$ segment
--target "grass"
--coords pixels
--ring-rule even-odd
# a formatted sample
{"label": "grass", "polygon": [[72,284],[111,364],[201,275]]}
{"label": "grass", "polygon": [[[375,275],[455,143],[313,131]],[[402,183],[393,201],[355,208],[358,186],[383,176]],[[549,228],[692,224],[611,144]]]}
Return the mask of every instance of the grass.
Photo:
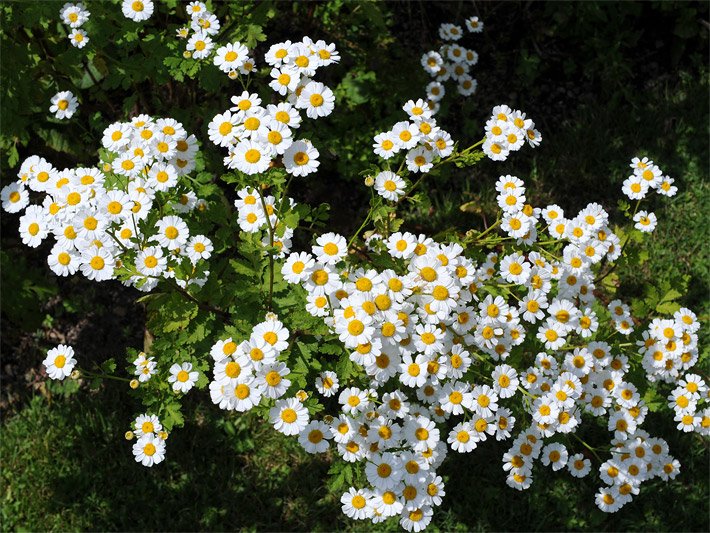
{"label": "grass", "polygon": [[[2,530],[110,530],[133,531],[158,530],[185,531],[204,530],[317,531],[398,530],[394,521],[373,528],[346,520],[339,510],[338,494],[329,494],[324,483],[330,460],[306,455],[293,439],[283,437],[254,416],[232,417],[229,424],[210,424],[210,418],[223,416],[215,407],[196,411],[185,427],[169,436],[166,462],[149,470],[132,461],[131,444],[122,438],[132,406],[126,404],[121,387],[111,384],[98,395],[76,394],[66,398],[37,396],[4,426],[0,450],[2,462]],[[680,435],[665,415],[646,422],[653,432],[668,439],[673,454],[682,462],[681,476],[669,483],[657,481],[644,484],[640,495],[620,513],[609,516],[597,510],[593,501],[596,483],[593,477],[580,480],[536,466],[533,488],[522,493],[506,487],[500,459],[507,445],[491,441],[472,454],[457,457],[442,468],[447,495],[435,518],[433,530],[454,531],[520,530],[699,531],[707,529],[708,478],[701,474],[710,468],[706,446],[697,435]],[[583,438],[602,444],[607,435],[603,429]]]}
{"label": "grass", "polygon": [[[84,389],[65,398],[54,384],[29,399],[17,413],[3,421],[0,443],[2,505],[0,511],[3,530],[173,530],[313,530],[317,531],[400,530],[395,521],[376,526],[349,521],[340,513],[339,494],[329,491],[326,480],[331,457],[315,458],[306,454],[293,438],[282,437],[256,416],[230,417],[207,403],[204,393],[193,394],[186,426],[169,436],[167,462],[149,470],[132,461],[131,444],[121,437],[139,406],[116,383],[108,383],[95,394]],[[679,193],[674,199],[654,198],[651,205],[660,220],[657,230],[643,242],[650,255],[643,267],[629,266],[620,273],[629,295],[658,280],[689,277],[689,293],[683,301],[708,318],[708,229],[705,212],[710,202],[708,181],[708,74],[703,66],[696,70],[650,79],[643,91],[628,90],[634,101],[599,101],[593,94],[561,114],[556,107],[531,105],[525,109],[543,127],[544,142],[537,150],[524,149],[502,165],[485,162],[452,180],[427,181],[432,204],[408,213],[407,228],[428,233],[470,228],[493,216],[492,184],[500,174],[511,173],[525,179],[535,205],[556,202],[572,213],[594,200],[613,212],[631,156],[642,153],[657,161],[666,172],[677,179]],[[488,442],[474,453],[451,459],[441,469],[448,493],[432,524],[433,530],[452,531],[524,530],[665,531],[707,531],[710,494],[708,440],[680,433],[675,428],[670,414],[651,414],[643,427],[669,441],[671,453],[681,461],[681,475],[672,482],[655,481],[643,485],[640,496],[616,515],[604,515],[595,507],[596,476],[580,480],[536,466],[533,488],[522,493],[506,487],[500,460],[507,444]],[[502,97],[493,78],[513,80],[514,63],[506,76],[489,66],[491,80],[481,79],[481,98]],[[116,342],[114,324],[108,324],[96,319],[105,333],[100,342],[116,350],[125,342]],[[582,437],[596,446],[609,442],[607,431],[591,427]],[[343,226],[360,222],[349,209],[335,210]],[[527,96],[509,100],[524,108]],[[327,197],[332,196],[331,183],[321,184]],[[500,48],[517,54],[517,45]],[[471,201],[468,212],[458,209]],[[482,62],[493,55],[481,52]],[[360,193],[341,189],[343,195]]]}

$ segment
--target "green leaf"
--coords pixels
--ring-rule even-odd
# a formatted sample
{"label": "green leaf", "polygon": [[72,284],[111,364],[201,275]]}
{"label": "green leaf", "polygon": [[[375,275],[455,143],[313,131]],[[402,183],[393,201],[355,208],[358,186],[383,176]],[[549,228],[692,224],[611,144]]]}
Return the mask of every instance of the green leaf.
{"label": "green leaf", "polygon": [[661,302],[656,307],[656,312],[663,314],[670,315],[678,311],[681,307],[680,303],[674,302]]}
{"label": "green leaf", "polygon": [[172,400],[165,405],[160,418],[163,425],[168,432],[176,426],[182,426],[184,423],[184,418],[181,412],[180,404],[177,400]]}
{"label": "green leaf", "polygon": [[110,375],[114,373],[116,369],[116,364],[115,360],[112,358],[103,362],[100,366],[101,370],[106,374]]}

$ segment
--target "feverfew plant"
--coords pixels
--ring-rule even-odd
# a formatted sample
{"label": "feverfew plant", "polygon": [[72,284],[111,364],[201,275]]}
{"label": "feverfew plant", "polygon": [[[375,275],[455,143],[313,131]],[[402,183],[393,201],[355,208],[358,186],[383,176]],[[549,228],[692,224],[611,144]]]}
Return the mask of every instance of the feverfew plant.
{"label": "feverfew plant", "polygon": [[[446,45],[423,56],[421,64],[434,78],[422,98],[407,100],[390,130],[374,135],[375,163],[364,173],[371,195],[369,211],[353,236],[341,235],[326,228],[327,207],[300,205],[288,196],[292,180],[317,180],[321,154],[329,150],[296,135],[305,118],[316,121],[337,111],[335,92],[317,79],[320,69],[341,60],[336,44],[305,38],[272,44],[264,56],[263,85],[273,92],[268,99],[251,85],[259,82],[254,56],[242,42],[219,43],[221,23],[201,1],[185,5],[190,23],[177,31],[186,59],[203,60],[241,85],[230,98],[232,106],[208,120],[207,139],[225,151],[224,168],[206,169],[197,138],[179,121],[140,114],[104,129],[98,165],[61,170],[36,155],[23,161],[16,181],[0,190],[3,210],[18,215],[22,243],[35,248],[48,238],[54,242],[46,261],[57,276],[82,275],[93,281],[117,280],[142,292],[153,342],[128,352],[123,372],[113,360],[95,368],[80,368],[71,345],[50,349],[43,363],[51,379],[124,379],[142,404],[125,432],[137,464],[157,468],[168,456],[167,436],[185,422],[181,400],[188,394],[206,398],[228,418],[251,412],[312,453],[336,456],[330,472],[346,517],[378,523],[391,518],[408,531],[425,530],[447,493],[439,468],[450,455],[475,452],[490,440],[510,442],[501,459],[508,486],[521,491],[532,486],[535,469],[548,468],[576,478],[598,473],[600,487],[594,501],[602,511],[615,512],[639,493],[645,480],[675,478],[680,468],[667,443],[642,427],[649,411],[668,403],[681,431],[709,435],[708,384],[698,368],[698,317],[675,301],[682,295],[671,288],[630,305],[618,297],[617,263],[660,222],[650,210],[639,210],[650,189],[671,197],[678,189],[651,160],[634,158],[622,191],[635,205],[619,202],[631,228],[614,227],[608,210],[593,202],[574,214],[557,205],[533,206],[524,179],[503,174],[493,183],[499,212],[487,228],[438,238],[404,230],[403,209],[426,181],[449,164],[468,169],[484,158],[503,160],[526,143],[537,147],[543,138],[527,114],[504,105],[494,107],[479,141],[463,149],[434,117],[449,76],[464,97],[476,90],[470,71],[478,55],[458,44],[465,31],[479,33],[484,25],[477,17],[439,28]],[[154,3],[126,1],[121,6],[124,16],[139,24],[153,15]],[[591,425],[608,430],[608,445],[596,448],[583,441],[578,428]],[[81,4],[62,7],[62,20],[73,28],[89,17]],[[56,95],[52,112],[70,117],[74,109],[68,95]],[[211,179],[218,173],[232,200]],[[653,401],[663,386],[668,388],[667,400]],[[310,244],[294,246],[296,231]]]}

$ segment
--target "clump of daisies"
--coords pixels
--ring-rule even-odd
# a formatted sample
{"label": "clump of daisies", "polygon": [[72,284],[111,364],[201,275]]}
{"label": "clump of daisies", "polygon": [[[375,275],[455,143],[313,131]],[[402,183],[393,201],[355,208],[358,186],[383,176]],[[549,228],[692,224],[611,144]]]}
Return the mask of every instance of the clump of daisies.
{"label": "clump of daisies", "polygon": [[[191,2],[186,7],[187,14],[190,18],[190,25],[178,29],[178,38],[187,39],[184,57],[199,60],[209,58],[215,47],[213,38],[219,31],[221,24],[218,18],[207,9],[205,4],[201,2]],[[228,45],[217,50],[214,61],[217,66],[232,78],[236,78],[238,73],[247,74],[252,72],[255,65],[247,56],[247,49],[239,46]]]}
{"label": "clump of daisies", "polygon": [[54,114],[56,118],[61,120],[66,119],[70,119],[78,109],[78,101],[75,95],[70,91],[60,91],[51,98],[51,104],[49,111]]}
{"label": "clump of daisies", "polygon": [[[595,458],[602,485],[594,499],[601,510],[613,513],[639,493],[644,480],[674,478],[681,468],[665,441],[641,429],[649,410],[644,400],[646,381],[673,385],[668,401],[681,431],[709,434],[708,385],[692,368],[698,363],[698,318],[683,307],[671,318],[653,318],[645,331],[627,303],[601,295],[594,283],[605,263],[617,260],[623,251],[603,207],[595,202],[567,216],[559,205],[532,206],[523,180],[506,174],[495,185],[500,216],[479,248],[402,231],[367,239],[369,264],[348,253],[349,240],[333,231],[319,235],[305,251],[291,251],[293,229],[285,228],[282,205],[295,206],[285,194],[279,202],[260,188],[242,187],[235,202],[239,226],[246,233],[266,232],[261,242],[272,249],[283,279],[305,296],[304,311],[323,321],[329,333],[317,338],[343,345],[356,371],[338,375],[338,361],[326,361],[308,385],[338,408],[318,416],[305,389],[293,393],[290,348],[295,335],[271,312],[245,336],[220,338],[209,351],[212,359],[211,401],[223,410],[241,412],[264,407],[275,430],[297,439],[306,452],[336,454],[345,462],[360,465],[363,482],[340,495],[344,515],[377,523],[393,517],[407,532],[426,529],[447,491],[438,469],[448,454],[471,453],[491,440],[511,442],[501,461],[508,486],[521,491],[532,486],[535,469],[548,467],[578,478],[591,474]],[[35,248],[50,234],[56,239],[47,263],[60,276],[82,271],[90,280],[119,278],[145,291],[170,277],[181,287],[204,284],[213,243],[205,236],[189,234],[189,214],[206,205],[179,182],[195,167],[196,142],[177,121],[140,115],[128,123],[115,123],[104,131],[102,167],[58,170],[42,158],[32,156],[22,164],[18,180],[0,191],[4,210],[21,214],[20,233],[24,243]],[[228,150],[225,165],[251,176],[279,163],[293,176],[309,175],[318,167],[318,151],[307,141],[292,138],[305,113],[310,119],[328,115],[333,110],[333,91],[313,79],[316,69],[340,59],[333,45],[306,39],[272,45],[264,59],[272,67],[270,87],[285,101],[263,107],[258,95],[246,91],[232,98],[233,107],[211,119],[209,139]],[[388,167],[389,159],[401,150],[406,153],[398,168],[424,173],[453,152],[453,141],[435,122],[430,104],[421,99],[404,104],[409,118],[375,137],[375,151],[388,165],[373,181],[379,195],[396,202],[404,192],[405,181]],[[541,138],[530,119],[506,106],[496,106],[486,128],[483,152],[499,161],[526,142],[536,147]],[[131,388],[162,375],[176,395],[185,395],[199,383],[198,361],[180,361],[162,369],[156,357],[141,352],[133,362]],[[138,415],[127,435],[137,462],[149,467],[164,461],[167,435],[155,413]],[[193,57],[210,58],[219,21],[199,1],[187,4],[193,34],[187,45]],[[610,457],[603,461],[585,447],[572,449],[568,436],[595,419],[609,431]],[[234,42],[215,51],[214,63],[233,78],[254,68],[245,47]],[[72,348],[61,345],[49,352],[43,364],[52,379],[65,379],[76,366]],[[650,161],[632,161],[639,184],[657,180],[660,173]],[[441,37],[456,42],[464,29],[444,24]],[[664,178],[655,187],[673,195],[672,179]],[[468,31],[480,31],[482,24],[475,18],[465,21]],[[28,204],[35,193],[46,195],[40,206]],[[446,56],[457,56],[455,43],[447,45]],[[148,217],[158,203],[162,208],[159,216]],[[639,364],[648,380],[640,382]]]}
{"label": "clump of daisies", "polygon": [[249,57],[247,48],[238,42],[228,44],[215,49],[216,44],[213,39],[220,29],[221,25],[220,21],[212,12],[208,11],[205,2],[193,1],[186,5],[186,13],[190,20],[189,25],[177,29],[177,38],[187,39],[186,46],[182,56],[186,58],[192,58],[197,60],[208,59],[214,52],[213,61],[214,65],[233,79],[237,79],[241,75],[248,75],[255,71],[255,62]]}
{"label": "clump of daisies", "polygon": [[541,141],[541,134],[535,127],[534,122],[521,111],[512,109],[506,105],[499,105],[493,108],[491,118],[486,122],[485,131],[485,140],[482,148],[484,153],[491,159],[495,161],[504,161],[511,152],[519,150],[526,142],[532,147],[538,146]]}
{"label": "clump of daisies", "polygon": [[[458,42],[464,37],[465,31],[461,26],[450,23],[443,23],[439,29],[439,36],[445,43],[436,50],[429,51],[422,56],[421,61],[422,68],[434,79],[426,86],[427,102],[434,115],[438,110],[440,101],[446,93],[445,82],[453,80],[460,95],[467,96],[474,94],[477,88],[477,80],[471,76],[470,69],[478,63],[478,55],[474,50],[463,47]],[[466,30],[471,33],[480,33],[483,29],[483,23],[476,17],[471,17],[465,21]]]}
{"label": "clump of daisies", "polygon": [[137,439],[133,447],[133,452],[136,462],[140,463],[144,466],[151,467],[163,461],[165,457],[166,450],[166,446],[165,442],[168,438],[168,434],[164,429],[157,415],[145,413],[137,416],[134,422],[133,429],[126,432],[125,436],[127,440]]}
{"label": "clump of daisies", "polygon": [[453,151],[453,141],[450,134],[438,126],[428,103],[422,99],[408,101],[403,107],[408,116],[408,120],[397,122],[390,131],[379,133],[374,137],[373,152],[386,161],[387,169],[381,172],[375,177],[374,186],[378,194],[389,201],[397,201],[406,191],[406,182],[397,172],[390,171],[393,161],[396,165],[396,157],[401,151],[404,156],[400,169],[406,164],[407,171],[418,173],[428,173],[437,159],[448,157]]}
{"label": "clump of daisies", "polygon": [[[677,189],[672,178],[663,174],[662,170],[652,161],[645,157],[641,159],[635,156],[629,165],[633,170],[633,174],[626,179],[622,186],[622,191],[629,199],[639,201],[645,198],[650,190],[655,190],[658,194],[669,197],[675,196]],[[634,212],[633,219],[636,229],[648,233],[653,232],[657,224],[657,216],[652,212],[643,210]]]}
{"label": "clump of daisies", "polygon": [[140,352],[137,358],[133,361],[134,369],[134,373],[138,380],[138,384],[146,382],[157,372],[157,363],[154,357],[149,357],[144,352]]}
{"label": "clump of daisies", "polygon": [[[613,332],[630,338],[635,329],[629,306],[617,299],[604,306],[597,301],[593,279],[603,260],[614,261],[620,254],[619,240],[609,226],[608,215],[599,204],[590,204],[570,218],[556,204],[537,209],[528,202],[523,181],[513,176],[501,176],[496,186],[501,214],[500,230],[514,241],[512,250],[488,253],[480,264],[468,256],[458,243],[438,243],[424,235],[398,232],[370,243],[370,251],[387,253],[396,267],[383,270],[350,264],[345,237],[331,232],[317,238],[310,252],[290,253],[281,269],[285,280],[301,285],[308,293],[306,311],[322,319],[350,352],[350,359],[364,371],[368,379],[342,383],[331,369],[319,375],[314,386],[325,398],[339,392],[340,412],[318,421],[303,417],[299,442],[312,454],[332,447],[346,462],[364,462],[368,487],[350,488],[341,499],[346,516],[378,522],[396,515],[404,529],[418,531],[427,526],[446,489],[436,470],[449,451],[470,453],[490,439],[513,441],[502,459],[508,485],[519,490],[531,487],[535,462],[580,478],[592,472],[592,462],[585,449],[569,450],[565,435],[575,432],[585,417],[600,418],[611,433],[612,458],[600,466],[601,480],[607,485],[596,494],[599,508],[612,513],[638,493],[642,482],[655,477],[675,477],[680,465],[669,453],[666,442],[640,429],[648,411],[639,385],[632,383],[630,353],[607,340]],[[696,317],[684,308],[672,320],[656,319],[638,344],[651,370],[674,382],[698,361]],[[671,397],[682,426],[707,434],[710,424],[707,409],[697,416],[695,409],[707,386],[697,374],[686,374]],[[542,233],[563,245],[556,257],[533,250]],[[522,350],[529,354],[518,368],[508,363],[509,356]],[[663,350],[672,350],[676,357],[670,362]]]}
{"label": "clump of daisies", "polygon": [[122,12],[125,17],[136,22],[143,22],[149,19],[152,15],[154,11],[154,4],[152,0],[123,0],[122,5]]}
{"label": "clump of daisies", "polygon": [[291,371],[284,362],[278,361],[279,357],[288,347],[289,332],[274,314],[269,314],[264,321],[254,326],[248,338],[244,340],[229,338],[221,339],[212,346],[210,353],[213,360],[213,379],[209,385],[211,400],[222,409],[240,412],[245,412],[260,404],[262,400],[273,405],[270,412],[270,420],[277,430],[287,435],[298,435],[308,423],[308,411],[297,397],[283,399],[291,383],[287,377]]}
{"label": "clump of daisies", "polygon": [[63,5],[59,12],[62,22],[68,26],[71,30],[68,34],[68,38],[73,46],[81,49],[89,42],[89,38],[85,30],[80,27],[89,20],[90,13],[81,2],[75,3],[68,2]]}
{"label": "clump of daisies", "polygon": [[288,207],[281,210],[282,206],[273,195],[263,195],[263,201],[257,189],[247,187],[237,191],[237,198],[234,203],[237,210],[237,220],[241,230],[246,233],[254,234],[263,232],[262,243],[264,247],[276,247],[278,251],[275,257],[282,258],[290,252],[292,238],[294,230],[286,225],[284,221],[280,218],[278,213],[283,213],[295,207],[296,203],[290,198],[284,198],[284,204]]}
{"label": "clump of daisies", "polygon": [[[322,83],[312,80],[317,69],[338,61],[339,57],[334,45],[319,41],[315,43],[307,37],[297,43],[288,42],[273,44],[266,55],[266,62],[272,66],[270,87],[282,98],[282,102],[263,106],[261,98],[255,93],[245,91],[231,98],[233,106],[228,110],[215,116],[209,124],[209,137],[212,142],[229,150],[224,162],[227,167],[251,175],[263,173],[278,161],[292,176],[305,176],[316,171],[319,165],[319,151],[307,140],[294,139],[294,130],[298,129],[302,120],[301,111],[312,119],[328,116],[333,111],[335,98],[332,90]],[[233,48],[247,50],[239,43],[234,43]]]}
{"label": "clump of daisies", "polygon": [[[97,281],[117,279],[147,292],[164,279],[171,279],[182,287],[203,285],[209,275],[205,260],[210,257],[213,247],[211,240],[203,235],[192,235],[186,221],[191,212],[207,207],[180,179],[195,169],[195,156],[198,151],[196,137],[187,134],[181,123],[169,118],[156,119],[140,114],[127,123],[113,123],[103,133],[104,160],[101,166],[58,169],[41,157],[31,156],[22,163],[17,181],[0,190],[3,209],[12,213],[20,213],[19,228],[23,244],[35,248],[48,238],[54,242],[47,259],[50,269],[59,276],[73,275],[80,272],[89,279]],[[161,205],[161,217],[148,217]],[[31,196],[39,202],[30,205]]]}

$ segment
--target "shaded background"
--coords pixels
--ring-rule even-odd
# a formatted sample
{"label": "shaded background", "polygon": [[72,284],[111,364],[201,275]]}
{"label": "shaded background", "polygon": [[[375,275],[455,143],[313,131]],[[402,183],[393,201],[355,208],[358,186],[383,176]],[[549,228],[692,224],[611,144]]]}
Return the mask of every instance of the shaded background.
{"label": "shaded background", "polygon": [[[407,99],[420,97],[429,79],[418,64],[422,54],[438,45],[438,26],[476,14],[485,22],[485,32],[468,36],[462,44],[480,53],[472,72],[480,84],[476,95],[462,100],[450,84],[438,122],[463,144],[479,141],[492,106],[503,102],[527,112],[542,133],[544,142],[535,150],[525,147],[503,163],[487,162],[428,181],[429,200],[406,213],[406,229],[428,233],[480,226],[483,215],[496,212],[491,187],[499,174],[514,174],[525,180],[533,203],[555,202],[572,212],[595,200],[613,212],[632,156],[647,155],[677,181],[679,195],[651,201],[660,226],[648,239],[649,262],[623,274],[627,297],[662,279],[687,279],[691,291],[683,302],[707,317],[708,266],[706,209],[708,205],[708,3],[673,2],[613,3],[473,2],[398,2],[376,3],[334,1],[323,3],[213,3],[214,10],[232,37],[253,44],[258,62],[270,44],[307,35],[336,43],[343,60],[317,75],[337,93],[336,111],[309,132],[323,158],[317,175],[295,182],[292,195],[300,202],[332,204],[331,229],[349,235],[366,215],[368,194],[360,174],[376,160],[370,150],[372,136],[404,118],[400,108]],[[150,470],[136,464],[122,435],[138,407],[120,384],[107,383],[97,391],[47,383],[40,367],[46,349],[61,341],[73,344],[82,362],[124,357],[126,347],[143,346],[144,310],[133,302],[137,293],[114,282],[96,284],[79,277],[57,279],[45,265],[48,243],[32,251],[19,243],[16,215],[1,215],[2,321],[1,409],[2,529],[70,529],[167,530],[224,529],[299,530],[370,529],[369,525],[350,522],[339,511],[338,494],[329,494],[324,482],[331,458],[307,457],[292,439],[286,439],[249,416],[226,418],[199,393],[185,399],[190,406],[187,425],[169,437],[167,463]],[[86,28],[92,41],[83,51],[71,48],[57,22],[62,2],[2,4],[0,133],[2,185],[16,178],[17,161],[36,153],[59,167],[93,163],[104,126],[140,113],[175,117],[202,141],[206,167],[219,172],[222,154],[207,141],[207,122],[228,107],[236,85],[209,65],[177,82],[170,78],[183,67],[171,36],[184,19],[175,2],[164,4],[133,38],[137,25],[122,18],[119,6],[87,1],[92,17]],[[533,488],[521,494],[506,487],[499,459],[508,446],[492,442],[443,466],[447,495],[431,526],[446,530],[552,530],[556,529],[633,530],[708,530],[708,440],[676,432],[670,413],[650,416],[644,427],[667,439],[683,470],[676,481],[643,484],[641,495],[615,515],[601,514],[594,505],[595,475],[580,481],[536,467]],[[56,91],[75,87],[82,104],[74,119],[62,124],[48,117],[49,99]],[[167,37],[141,39],[167,27]],[[594,435],[600,444],[609,440],[605,432]],[[471,201],[476,209],[462,212],[460,206]]]}

